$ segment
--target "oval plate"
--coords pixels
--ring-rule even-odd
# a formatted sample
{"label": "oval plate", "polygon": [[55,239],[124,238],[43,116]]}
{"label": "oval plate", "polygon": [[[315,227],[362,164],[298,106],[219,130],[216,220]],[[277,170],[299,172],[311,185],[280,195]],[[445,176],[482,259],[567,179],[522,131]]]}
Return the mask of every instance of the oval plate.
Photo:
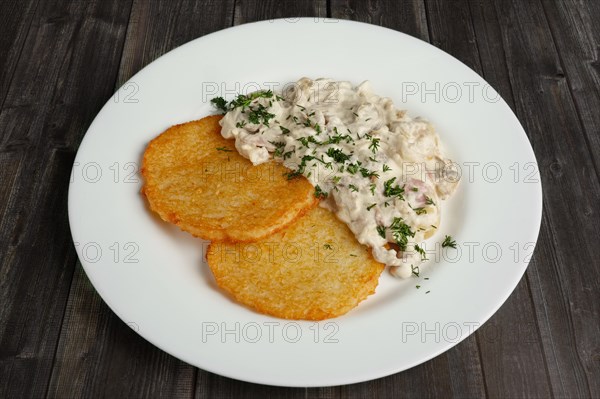
{"label": "oval plate", "polygon": [[[419,364],[453,347],[487,320],[510,295],[525,271],[539,232],[542,204],[541,186],[535,156],[520,123],[505,102],[480,76],[451,56],[426,43],[395,31],[361,23],[310,18],[259,22],[231,28],[194,40],[164,55],[135,75],[108,101],[89,128],[76,157],[69,194],[70,227],[80,260],[91,282],[113,311],[147,340],[163,350],[195,366],[225,376],[256,383],[286,386],[325,386],[359,382],[396,373]],[[375,93],[389,97],[412,116],[421,116],[433,122],[463,179],[456,195],[444,205],[441,227],[427,248],[430,260],[421,269],[420,277],[398,281],[384,271],[377,292],[346,316],[319,323],[283,320],[261,315],[235,303],[218,290],[202,257],[206,244],[159,220],[149,212],[140,193],[139,163],[147,142],[171,125],[211,115],[210,98],[267,88],[279,89],[303,76],[372,82]],[[459,243],[457,249],[434,247],[448,233]],[[245,45],[248,41],[268,44],[268,51]]]}

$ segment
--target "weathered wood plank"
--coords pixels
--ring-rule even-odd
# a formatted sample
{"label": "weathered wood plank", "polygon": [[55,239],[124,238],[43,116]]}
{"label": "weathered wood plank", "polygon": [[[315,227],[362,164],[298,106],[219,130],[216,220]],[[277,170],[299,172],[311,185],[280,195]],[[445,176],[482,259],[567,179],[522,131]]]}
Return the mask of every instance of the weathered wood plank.
{"label": "weathered wood plank", "polygon": [[452,385],[449,370],[448,356],[444,354],[433,359],[421,365],[391,376],[358,384],[347,385],[339,387],[341,397],[356,398],[374,397],[389,398],[434,398],[447,397],[452,395]]}
{"label": "weathered wood plank", "polygon": [[592,0],[571,0],[567,1],[546,1],[541,3],[545,10],[554,42],[557,48],[562,66],[587,138],[591,156],[596,170],[596,174],[600,177],[600,115],[598,111],[600,107],[600,30],[597,26],[600,15],[600,2]]}
{"label": "weathered wood plank", "polygon": [[[544,355],[540,343],[540,334],[535,323],[531,324],[535,317],[534,308],[529,292],[528,283],[524,278],[509,299],[477,334],[487,394],[491,397],[549,396],[547,375],[544,368],[531,366],[544,363]],[[448,52],[482,75],[502,94],[509,104],[513,103],[511,87],[503,61],[503,54],[500,42],[498,20],[483,3],[477,4],[473,3],[472,12],[468,2],[447,2],[438,0],[427,2],[429,22],[432,42],[437,46]],[[526,340],[518,338],[523,325],[529,327]],[[484,17],[487,24],[478,23]],[[489,339],[490,333],[495,333],[495,338]]]}
{"label": "weathered wood plank", "polygon": [[323,18],[327,17],[327,5],[326,0],[303,1],[283,2],[275,0],[269,0],[265,1],[257,0],[237,0],[235,6],[235,11],[233,25],[239,25],[245,23],[281,18],[289,18],[292,23],[296,17],[319,17]]}
{"label": "weathered wood plank", "polygon": [[395,1],[382,1],[336,0],[332,0],[331,5],[332,17],[357,21],[364,22],[397,30],[425,41],[429,40],[428,28],[424,4],[422,0],[397,2]]}
{"label": "weathered wood plank", "polygon": [[[9,165],[14,177],[12,186],[8,187],[0,225],[0,341],[0,374],[4,377],[0,389],[0,397],[43,397],[46,392],[76,258],[68,228],[67,211],[67,192],[74,151],[66,145],[69,138],[80,134],[77,130],[86,123],[78,116],[98,110],[102,100],[90,98],[89,92],[98,90],[100,96],[110,94],[110,90],[101,90],[106,82],[114,83],[116,69],[98,69],[96,64],[104,59],[110,64],[111,48],[119,48],[124,38],[128,12],[120,12],[116,1],[84,2],[57,1],[42,2],[37,9],[12,77],[0,117],[0,153],[10,157],[20,157],[20,163]],[[48,116],[70,101],[77,104],[70,116],[60,122]],[[75,99],[66,96],[66,85],[81,96]],[[77,61],[87,57],[84,63]]]}
{"label": "weathered wood plank", "polygon": [[600,227],[597,205],[600,201],[600,187],[586,143],[584,131],[574,103],[540,2],[499,1],[495,4],[511,85],[513,89],[516,111],[530,137],[539,162],[544,194],[544,218],[536,255],[527,273],[534,302],[553,395],[558,396],[595,397],[600,396],[597,363],[594,352],[600,345],[600,305],[597,291],[600,284],[600,270],[596,267],[600,254],[600,247],[594,242]]}
{"label": "weathered wood plank", "polygon": [[0,280],[0,301],[3,305],[0,311],[0,375],[4,376],[0,387],[0,397],[42,397],[45,393],[52,363],[76,256],[73,250],[68,227],[66,208],[66,194],[69,180],[63,177],[68,175],[75,155],[69,151],[51,150],[44,154],[37,154],[36,161],[45,169],[39,172],[39,183],[32,192],[30,200],[22,200],[28,204],[22,215],[14,217],[19,225],[15,235],[2,240]]}
{"label": "weathered wood plank", "polygon": [[[0,215],[4,215],[10,198],[11,189],[16,183],[16,177],[23,155],[23,154],[12,152],[5,152],[0,152],[0,186],[3,188],[0,192]],[[7,249],[4,245],[0,245],[0,256],[4,255],[2,251]]]}
{"label": "weathered wood plank", "polygon": [[92,286],[80,265],[76,270],[69,299],[51,381],[49,386],[48,397],[54,398],[73,397],[146,397],[159,398],[190,397],[193,389],[195,374],[194,368],[158,349],[135,333],[136,324],[127,325],[111,312]]}
{"label": "weathered wood plank", "polygon": [[145,66],[163,54],[189,41],[215,31],[231,26],[234,0],[223,1],[219,0],[200,1],[196,0],[181,0],[174,2],[135,0],[129,25],[116,88],[120,87],[127,80]]}
{"label": "weathered wood plank", "polygon": [[29,31],[34,13],[39,0],[26,0],[24,1],[6,1],[0,2],[0,25],[2,33],[0,36],[0,109],[2,108],[13,74],[19,58],[27,35]]}
{"label": "weathered wood plank", "polygon": [[[190,397],[194,394],[196,374],[196,368],[178,360],[148,343],[137,335],[106,306],[96,293],[78,263],[78,265],[71,289],[49,390],[49,397],[66,397],[72,392],[81,397]],[[117,87],[139,70],[159,56],[177,46],[195,38],[231,25],[233,13],[233,1],[210,3],[184,0],[175,2],[145,1],[140,0],[133,3],[117,80]],[[114,67],[120,65],[117,58]],[[113,80],[110,88],[115,88]]]}
{"label": "weathered wood plank", "polygon": [[240,398],[299,398],[306,398],[306,388],[293,388],[279,387],[248,383],[221,376],[198,369],[198,376],[196,386],[196,393],[195,398],[200,399],[217,399]]}
{"label": "weathered wood plank", "polygon": [[435,46],[449,53],[477,72],[481,74],[481,64],[474,31],[468,4],[464,2],[445,2],[442,0],[426,0],[426,6],[431,43]]}
{"label": "weathered wood plank", "polygon": [[501,31],[496,12],[494,7],[486,6],[486,3],[482,1],[471,1],[469,9],[479,56],[480,69],[475,70],[484,76],[486,80],[502,97],[513,110],[515,109],[513,91],[510,82],[504,49],[501,37]]}
{"label": "weathered wood plank", "polygon": [[[598,1],[499,3],[491,8],[488,2],[430,2],[426,11],[421,2],[363,1],[330,1],[331,16],[381,24],[435,43],[478,71],[501,93],[522,120],[538,155],[544,187],[544,219],[537,250],[526,277],[499,312],[475,335],[438,358],[403,373],[367,383],[320,389],[287,389],[242,383],[199,370],[194,390],[195,369],[163,353],[141,339],[106,308],[78,267],[67,299],[75,258],[66,223],[66,190],[74,151],[88,124],[115,87],[162,53],[192,38],[230,24],[278,17],[325,16],[326,2],[280,5],[276,2],[239,2],[233,15],[233,0],[227,3],[183,1],[173,4],[135,2],[117,78],[117,68],[129,9],[115,3],[52,2],[35,11],[35,2],[0,2],[0,103],[7,99],[0,116],[0,246],[0,397],[41,397],[46,392],[56,341],[62,323],[61,338],[48,396],[196,396],[207,397],[256,396],[328,397],[385,395],[483,397],[483,373],[490,396],[600,396],[597,362],[600,335],[598,247],[592,240],[599,230],[598,134],[598,30],[593,27],[600,14]],[[425,10],[432,22],[430,35],[425,22]],[[530,291],[536,311],[532,318]]]}

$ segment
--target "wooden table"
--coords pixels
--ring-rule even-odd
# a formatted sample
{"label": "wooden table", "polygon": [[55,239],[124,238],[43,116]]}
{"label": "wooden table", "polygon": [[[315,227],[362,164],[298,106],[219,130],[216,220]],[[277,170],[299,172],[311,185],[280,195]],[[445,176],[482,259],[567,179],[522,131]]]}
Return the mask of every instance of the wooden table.
{"label": "wooden table", "polygon": [[[467,1],[437,0],[403,1],[354,1],[324,0],[291,2],[230,0],[221,1],[67,0],[4,0],[0,1],[0,359],[0,398],[43,397],[299,397],[484,397],[600,397],[600,59],[600,0]],[[538,244],[525,277],[505,304],[479,331],[451,350],[413,369],[374,381],[347,386],[304,389],[261,386],[228,379],[187,365],[149,344],[113,314],[90,285],[78,261],[70,235],[67,216],[67,196],[71,167],[80,141],[99,109],[128,78],[159,56],[185,42],[217,30],[252,21],[295,16],[318,16],[358,20],[395,29],[429,42],[451,54],[483,76],[503,96],[525,127],[538,159],[543,185],[543,220]]]}

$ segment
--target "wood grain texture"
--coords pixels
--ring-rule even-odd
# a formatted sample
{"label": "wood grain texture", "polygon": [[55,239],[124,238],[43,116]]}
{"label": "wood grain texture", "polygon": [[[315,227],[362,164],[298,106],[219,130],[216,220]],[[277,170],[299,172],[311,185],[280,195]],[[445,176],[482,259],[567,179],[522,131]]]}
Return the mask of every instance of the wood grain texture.
{"label": "wood grain texture", "polygon": [[425,41],[429,40],[428,30],[426,16],[426,12],[423,1],[389,1],[371,0],[367,1],[355,0],[332,0],[330,3],[331,13],[333,18],[345,19],[368,23],[394,29],[418,38]]}
{"label": "wood grain texture", "polygon": [[597,26],[600,15],[600,2],[596,1],[574,0],[566,1],[549,1],[541,2],[546,14],[551,34],[557,49],[566,80],[574,100],[576,108],[582,124],[592,160],[595,166],[596,174],[600,177],[600,115],[598,111],[600,107],[600,30]]}
{"label": "wood grain texture", "polygon": [[[247,398],[287,398],[298,399],[306,397],[306,388],[291,388],[270,386],[250,383],[240,381],[221,376],[198,369],[198,375],[196,385],[196,391],[195,398],[210,399]],[[260,362],[260,359],[255,360]]]}
{"label": "wood grain texture", "polygon": [[[71,138],[82,136],[82,131],[88,122],[79,116],[97,113],[103,99],[87,95],[92,91],[101,96],[111,94],[102,83],[114,82],[118,57],[127,22],[127,12],[121,13],[115,3],[107,1],[91,2],[47,1],[37,8],[12,77],[0,115],[0,131],[2,135],[0,146],[3,161],[11,160],[9,167],[13,184],[8,189],[8,196],[3,195],[2,218],[0,225],[0,304],[0,373],[2,377],[0,397],[42,397],[46,394],[60,329],[76,260],[67,222],[67,194],[70,172],[75,153]],[[69,119],[61,112],[71,106]]]}
{"label": "wood grain texture", "polygon": [[0,26],[2,26],[2,35],[0,35],[0,109],[1,109],[7,94],[13,74],[25,42],[26,36],[29,31],[35,10],[38,4],[38,0],[24,0],[26,1],[14,2],[5,1],[0,3]]}
{"label": "wood grain texture", "polygon": [[[103,302],[95,292],[78,263],[70,294],[49,389],[49,397],[67,397],[72,393],[80,397],[193,397],[195,388],[196,369],[153,346],[134,333],[132,329],[139,328],[132,320],[131,328],[120,320]],[[185,1],[174,2],[135,1],[132,7],[118,75],[110,86],[120,85],[148,63],[169,50],[202,35],[227,27],[232,21],[233,1],[213,3],[208,9],[203,2]]]}
{"label": "wood grain texture", "polygon": [[288,18],[290,23],[294,23],[296,17],[315,17],[317,22],[322,18],[327,17],[327,5],[326,0],[302,1],[253,0],[236,0],[233,25],[237,25],[245,23],[282,18]]}
{"label": "wood grain texture", "polygon": [[[68,186],[68,176],[73,160],[73,153],[52,148],[44,154],[28,154],[35,157],[42,169],[32,178],[39,179],[41,183],[32,188],[30,192],[13,190],[7,212],[15,211],[19,213],[4,218],[0,230],[2,234],[0,255],[0,304],[0,373],[2,380],[0,387],[0,397],[44,397],[53,361],[56,344],[76,258],[68,229],[65,194],[55,194],[54,189],[66,194]],[[45,229],[39,228],[38,223],[53,226]],[[17,202],[26,209],[15,210]],[[13,227],[11,237],[5,233]],[[23,188],[25,179],[21,177],[20,182]],[[22,166],[18,174],[24,173]]]}
{"label": "wood grain texture", "polygon": [[[540,342],[540,333],[535,322],[535,310],[529,294],[528,282],[525,278],[517,287],[509,299],[491,319],[476,333],[483,370],[487,396],[492,397],[546,397],[550,395],[545,367],[532,368],[527,366],[532,363],[544,365],[544,357]],[[504,60],[498,28],[498,22],[494,14],[484,2],[449,2],[440,0],[434,1],[427,1],[430,33],[433,43],[459,59],[490,82],[504,97],[511,105],[512,101],[512,92]],[[488,24],[480,23],[483,18]],[[528,331],[520,331],[526,326]]]}
{"label": "wood grain texture", "polygon": [[118,88],[134,74],[163,54],[189,41],[215,31],[231,26],[234,0],[210,0],[206,1],[184,0],[170,2],[160,1],[135,0],[128,28],[127,37],[121,60],[118,79],[116,87]]}
{"label": "wood grain texture", "polygon": [[[433,0],[398,1],[358,0],[273,1],[243,0],[174,0],[14,1],[0,1],[0,277],[0,398],[43,397],[194,397],[207,398],[254,397],[298,398],[383,397],[600,397],[600,247],[595,242],[600,231],[600,172],[600,31],[596,26],[600,16],[599,0],[475,0],[455,1]],[[365,383],[325,388],[279,388],[237,381],[194,368],[153,347],[134,332],[136,325],[123,323],[98,296],[78,263],[67,225],[66,196],[74,153],[91,121],[116,88],[157,57],[187,41],[225,27],[260,20],[301,17],[350,19],[388,27],[430,42],[460,59],[490,82],[519,117],[533,145],[540,168],[544,194],[544,214],[538,245],[525,277],[506,303],[478,332],[444,354],[405,372]]]}
{"label": "wood grain texture", "polygon": [[135,333],[140,327],[133,321],[126,324],[114,315],[96,292],[80,265],[76,270],[63,324],[60,340],[47,397],[56,398],[79,397],[83,398],[100,397],[118,398],[125,397],[147,397],[158,398],[191,397],[195,374],[194,368],[158,349]]}
{"label": "wood grain texture", "polygon": [[536,256],[529,268],[528,275],[552,390],[554,396],[599,397],[598,384],[597,350],[600,346],[600,334],[598,290],[600,283],[600,271],[597,265],[600,258],[600,247],[591,241],[589,237],[597,237],[600,225],[597,206],[600,201],[600,188],[586,142],[585,133],[579,119],[549,27],[540,2],[522,3],[518,1],[507,2],[497,1],[496,7],[511,85],[513,89],[516,112],[529,135],[539,163],[544,193],[544,217]]}

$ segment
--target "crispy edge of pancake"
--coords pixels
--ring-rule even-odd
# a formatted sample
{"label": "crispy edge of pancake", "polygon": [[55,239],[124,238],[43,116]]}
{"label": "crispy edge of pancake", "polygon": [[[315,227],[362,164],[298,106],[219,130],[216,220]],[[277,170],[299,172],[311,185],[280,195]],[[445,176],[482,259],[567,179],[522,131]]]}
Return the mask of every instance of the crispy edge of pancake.
{"label": "crispy edge of pancake", "polygon": [[[283,231],[254,243],[233,243],[219,242],[211,243],[207,251],[207,262],[214,276],[218,286],[238,302],[259,312],[281,318],[290,319],[321,320],[341,316],[357,306],[362,301],[375,292],[379,277],[386,266],[374,260],[368,248],[358,243],[350,229],[333,214],[327,210],[317,207]],[[341,258],[337,264],[327,263],[318,256],[318,262],[285,264],[285,259],[272,259],[268,247],[274,244],[284,245],[288,243],[301,244],[301,250],[312,251],[311,245],[327,256],[327,250],[323,248],[323,234],[329,237],[329,245],[337,247]],[[241,254],[253,247],[260,248],[261,257],[259,261],[247,259]],[[265,248],[269,258],[264,260]],[[232,255],[236,257],[232,260],[227,258]]]}
{"label": "crispy edge of pancake", "polygon": [[[141,192],[146,197],[149,207],[164,220],[173,224],[197,237],[210,240],[226,240],[232,242],[253,242],[283,229],[316,205],[318,201],[314,196],[314,188],[304,177],[293,181],[280,181],[278,185],[272,184],[258,188],[266,195],[270,193],[273,201],[284,197],[286,202],[271,210],[268,217],[256,218],[256,208],[252,208],[253,203],[248,203],[247,213],[232,213],[220,219],[198,218],[191,220],[185,207],[172,206],[160,187],[160,181],[156,181],[156,174],[151,170],[166,165],[156,164],[161,155],[165,155],[162,147],[171,145],[173,140],[178,140],[177,134],[184,136],[189,133],[186,129],[198,129],[199,134],[206,135],[212,149],[221,146],[234,147],[234,141],[223,138],[220,134],[220,127],[218,123],[222,116],[214,115],[202,119],[173,126],[152,140],[147,146],[143,156],[141,172],[144,182]],[[227,159],[232,156],[238,162],[244,163],[247,167],[261,168],[261,164],[256,167],[234,150],[226,155]],[[216,151],[200,157],[203,161],[222,162],[224,154]],[[209,195],[197,208],[200,209],[226,199],[217,199]],[[239,187],[230,187],[228,190],[232,196],[240,193]],[[287,170],[281,165],[272,165],[272,167]],[[186,149],[185,136],[181,144]],[[165,169],[174,166],[170,163]],[[193,193],[189,193],[190,201]],[[225,227],[223,221],[227,222]]]}

